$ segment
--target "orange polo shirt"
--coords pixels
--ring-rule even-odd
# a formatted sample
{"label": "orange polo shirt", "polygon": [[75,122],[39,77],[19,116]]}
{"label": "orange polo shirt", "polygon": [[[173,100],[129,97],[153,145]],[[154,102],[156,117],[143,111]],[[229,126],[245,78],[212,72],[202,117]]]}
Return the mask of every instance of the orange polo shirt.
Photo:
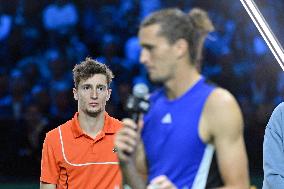
{"label": "orange polo shirt", "polygon": [[78,120],[78,113],[76,113],[72,119],[66,122],[66,123],[47,133],[43,146],[41,165],[41,174],[40,181],[52,184],[56,184],[58,189],[116,189],[121,188],[122,182],[121,172],[120,172],[117,155],[114,150],[114,135],[122,126],[121,122],[111,117],[105,112],[105,121],[103,129],[94,139],[84,133],[82,129],[80,128]]}

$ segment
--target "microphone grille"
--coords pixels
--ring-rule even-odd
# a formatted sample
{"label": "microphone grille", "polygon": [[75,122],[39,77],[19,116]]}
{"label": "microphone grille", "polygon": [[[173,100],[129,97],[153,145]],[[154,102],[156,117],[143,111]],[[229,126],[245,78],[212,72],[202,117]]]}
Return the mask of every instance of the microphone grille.
{"label": "microphone grille", "polygon": [[149,89],[147,85],[143,83],[137,83],[139,84],[135,84],[133,88],[133,92],[132,90],[134,96],[140,98],[144,98],[147,94],[148,96],[149,90]]}

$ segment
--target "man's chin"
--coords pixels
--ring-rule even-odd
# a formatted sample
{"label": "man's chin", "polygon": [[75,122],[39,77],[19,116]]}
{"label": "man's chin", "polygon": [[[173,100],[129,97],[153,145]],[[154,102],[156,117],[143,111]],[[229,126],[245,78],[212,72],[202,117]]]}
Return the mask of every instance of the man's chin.
{"label": "man's chin", "polygon": [[162,79],[156,78],[151,78],[150,76],[150,81],[155,84],[159,85],[163,84],[164,81]]}
{"label": "man's chin", "polygon": [[97,117],[98,115],[99,114],[103,111],[99,110],[97,111],[93,111],[87,110],[86,113],[88,115],[91,117]]}

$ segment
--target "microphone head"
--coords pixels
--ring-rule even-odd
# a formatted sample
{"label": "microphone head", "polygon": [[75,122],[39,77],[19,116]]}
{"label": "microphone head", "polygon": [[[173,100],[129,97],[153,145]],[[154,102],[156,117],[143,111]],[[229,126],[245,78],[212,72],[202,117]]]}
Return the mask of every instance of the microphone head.
{"label": "microphone head", "polygon": [[149,89],[146,84],[142,83],[137,83],[139,84],[134,85],[133,90],[133,94],[129,96],[126,102],[125,106],[125,110],[130,113],[131,113],[134,118],[136,119],[138,114],[147,112],[148,111],[150,106],[150,102],[148,101],[149,95]]}
{"label": "microphone head", "polygon": [[133,92],[132,90],[134,96],[138,98],[144,98],[148,95],[149,91],[149,89],[147,85],[143,83],[137,83],[139,84],[135,84],[133,88]]}

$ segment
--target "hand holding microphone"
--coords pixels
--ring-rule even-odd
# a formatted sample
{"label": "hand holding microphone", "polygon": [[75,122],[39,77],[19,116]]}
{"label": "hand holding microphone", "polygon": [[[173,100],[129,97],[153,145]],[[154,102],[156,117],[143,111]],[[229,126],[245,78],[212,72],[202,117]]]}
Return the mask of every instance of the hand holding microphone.
{"label": "hand holding microphone", "polygon": [[149,107],[149,101],[147,100],[148,92],[149,92],[148,87],[144,84],[138,84],[133,87],[133,94],[129,96],[129,97],[125,106],[126,110],[130,113],[132,119],[122,119],[124,126],[116,135],[115,140],[115,145],[118,151],[118,156],[121,162],[125,163],[129,162],[129,161],[134,153],[140,141],[140,130],[138,125],[139,115],[148,111]]}

